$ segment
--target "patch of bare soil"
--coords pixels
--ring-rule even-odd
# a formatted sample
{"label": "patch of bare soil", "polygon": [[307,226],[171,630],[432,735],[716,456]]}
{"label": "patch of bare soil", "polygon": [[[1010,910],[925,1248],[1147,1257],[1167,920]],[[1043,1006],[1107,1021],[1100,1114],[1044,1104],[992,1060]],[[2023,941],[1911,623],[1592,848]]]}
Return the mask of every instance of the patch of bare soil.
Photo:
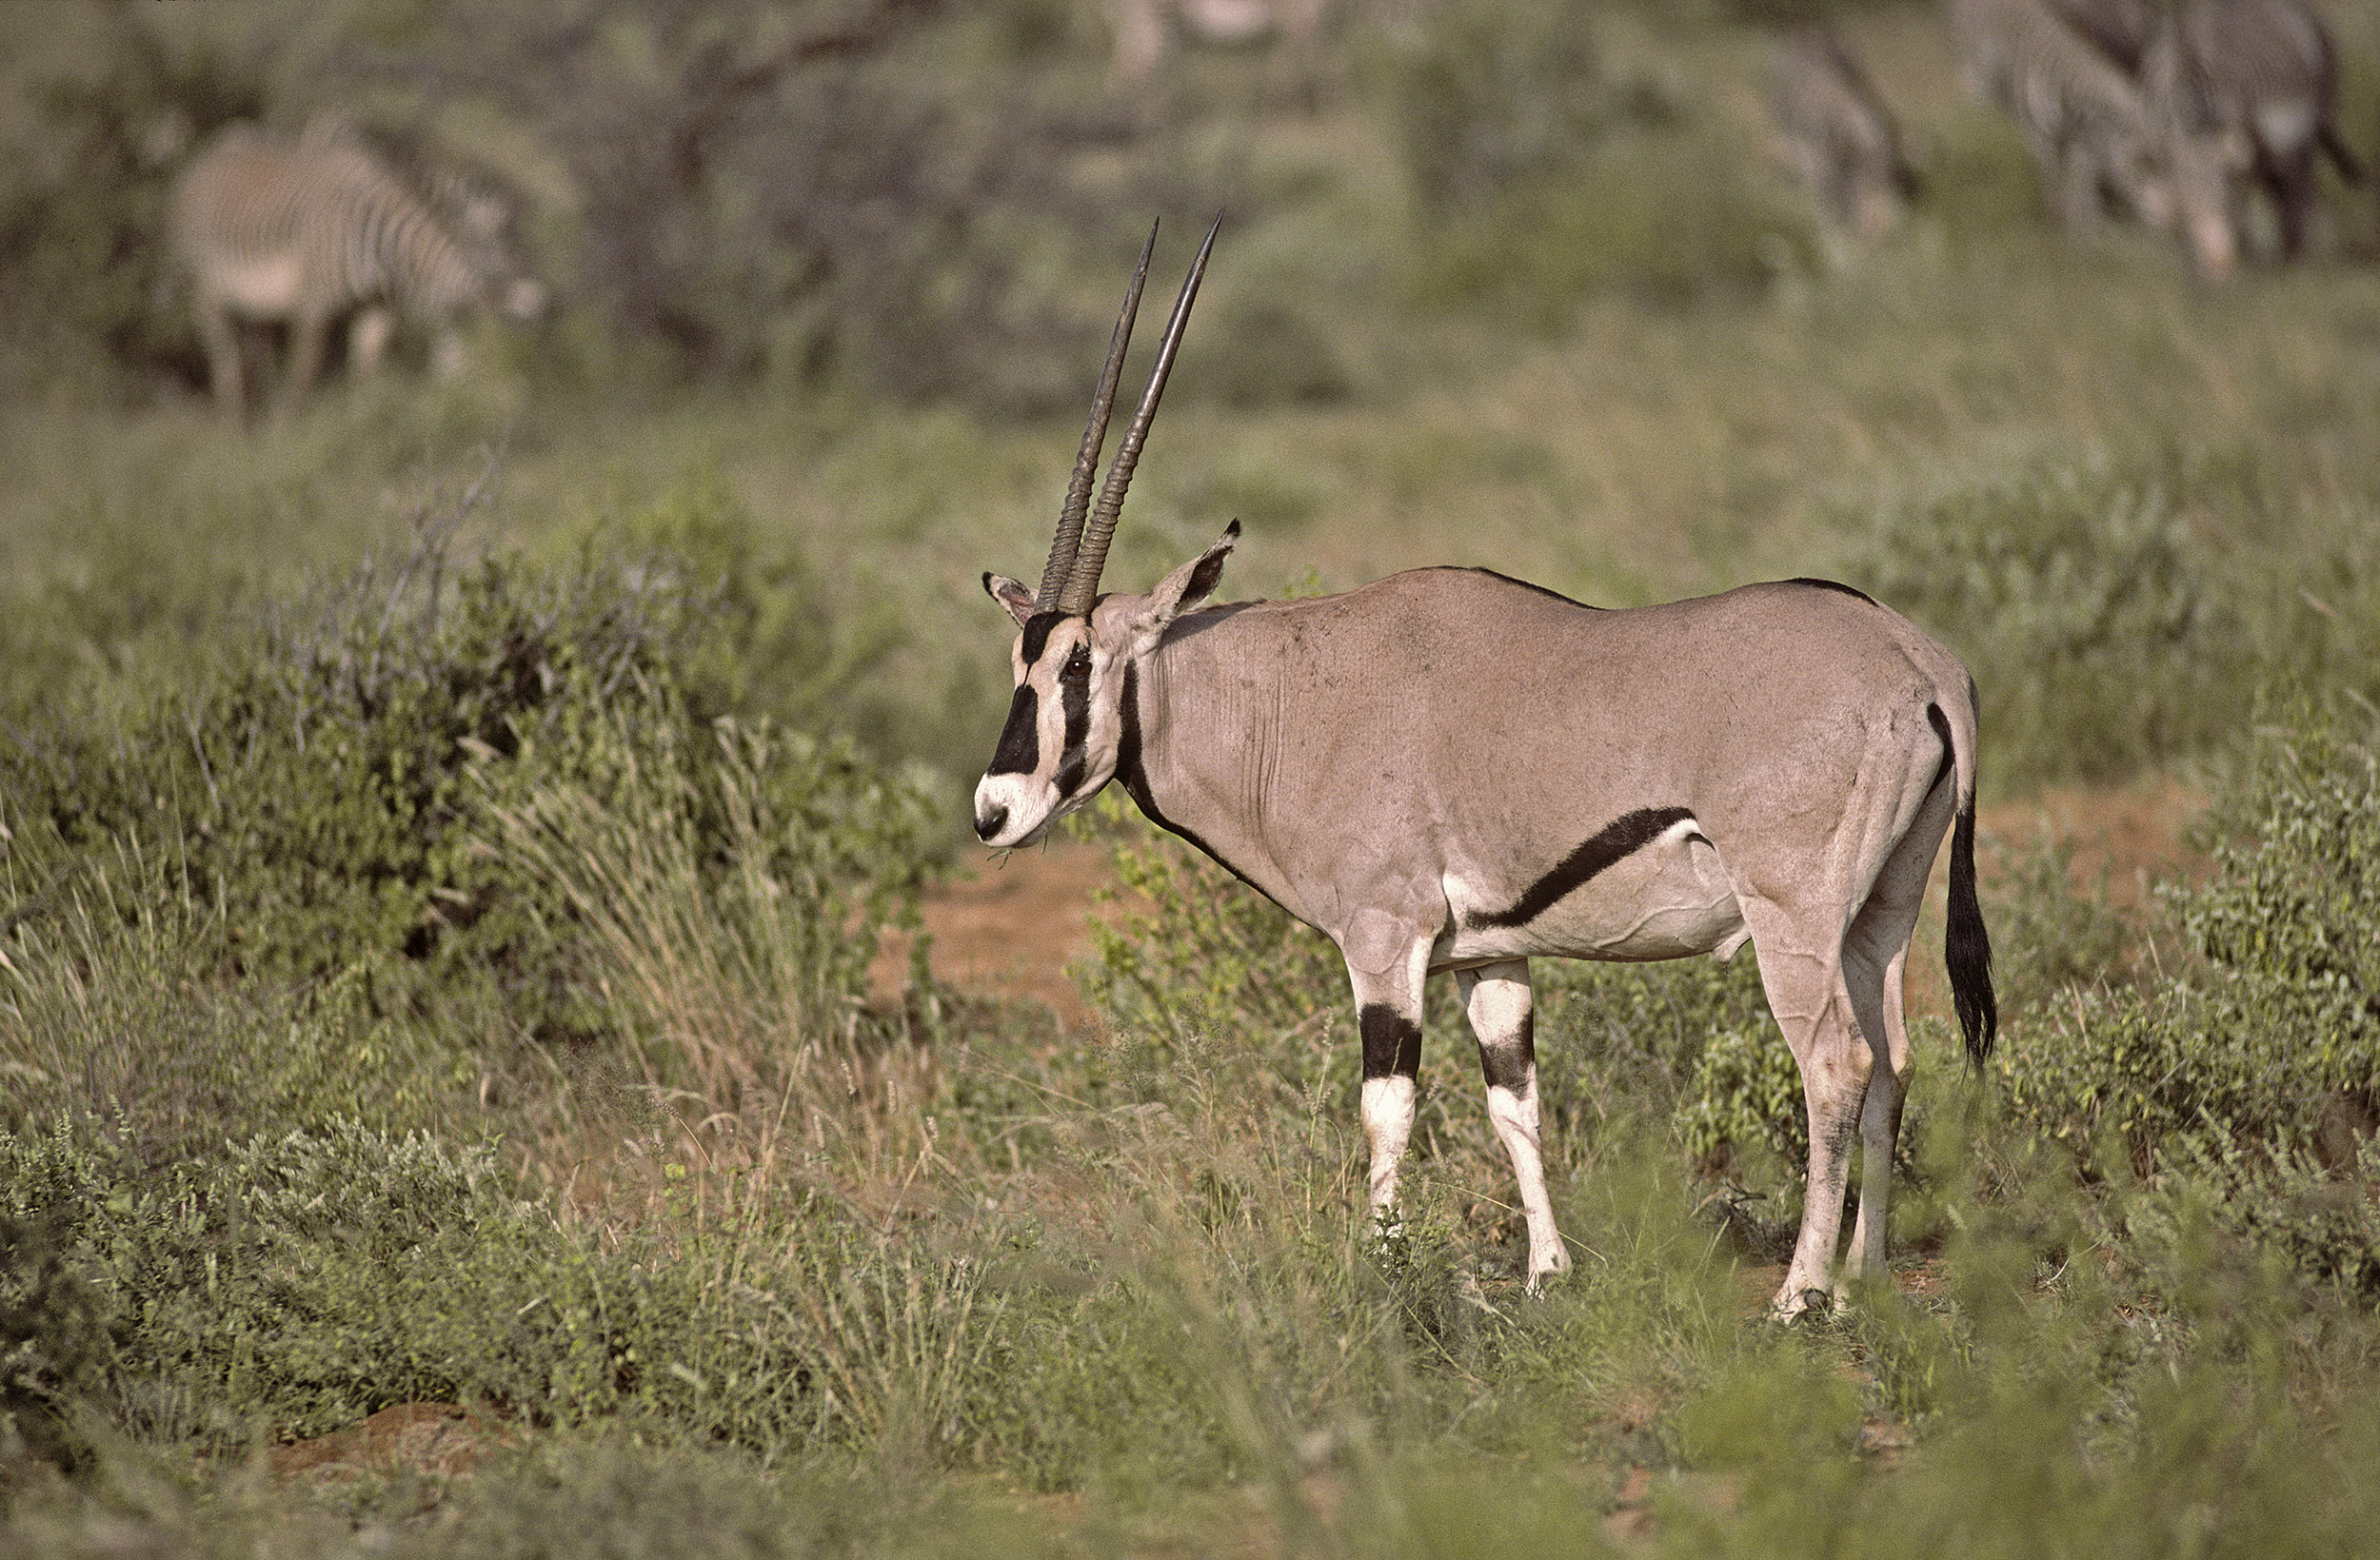
{"label": "patch of bare soil", "polygon": [[2023,801],[2002,803],[1982,810],[1978,815],[1979,869],[1989,877],[1998,851],[2021,858],[2046,838],[2073,847],[2071,874],[2078,890],[2094,886],[2104,875],[2111,902],[2127,908],[2145,901],[2148,886],[2164,879],[2201,878],[2209,864],[2184,839],[2209,803],[2205,792],[2169,778],[2157,778],[2112,789],[2053,788]]}
{"label": "patch of bare soil", "polygon": [[[1093,891],[1114,882],[1105,846],[1073,840],[1060,840],[979,862],[970,875],[932,895],[922,907],[931,965],[939,980],[978,994],[1035,999],[1052,1008],[1071,1028],[1092,1020],[1067,970],[1089,952]],[[879,1000],[897,995],[911,952],[906,938],[888,939],[871,974]]]}
{"label": "patch of bare soil", "polygon": [[[1977,870],[1986,891],[2002,872],[2033,857],[2045,841],[2072,846],[2068,878],[2074,892],[2088,894],[2104,887],[2110,903],[2127,912],[2148,904],[2153,885],[2164,880],[2202,879],[2210,863],[2189,844],[2186,836],[2208,806],[2204,792],[2170,778],[2158,777],[2113,788],[2054,787],[2022,800],[1998,803],[1979,810],[1977,824]],[[1906,997],[1910,1015],[1950,1017],[1953,1010],[1940,951],[1941,908],[1946,892],[1949,850],[1938,853],[1929,897],[1932,908],[1906,966]]]}

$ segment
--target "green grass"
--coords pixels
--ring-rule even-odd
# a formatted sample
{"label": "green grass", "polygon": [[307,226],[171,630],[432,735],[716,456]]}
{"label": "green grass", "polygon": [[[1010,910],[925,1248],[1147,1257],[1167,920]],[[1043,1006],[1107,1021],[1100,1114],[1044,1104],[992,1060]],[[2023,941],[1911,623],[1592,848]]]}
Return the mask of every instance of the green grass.
{"label": "green grass", "polygon": [[[1576,101],[1501,162],[1503,94],[1547,60],[1473,52],[1434,74],[1426,31],[1338,53],[1292,90],[1249,56],[1194,57],[1146,109],[1162,129],[1079,153],[1083,191],[1131,190],[1145,160],[1190,204],[1232,213],[1107,576],[1134,589],[1243,520],[1226,595],[1327,590],[1423,563],[1482,563],[1616,606],[1790,574],[1855,580],[1956,646],[1980,682],[1987,795],[2178,777],[2212,795],[2206,872],[2119,912],[2050,843],[1986,881],[2007,1029],[1993,1068],[1971,1078],[1942,1022],[1922,1019],[1894,1253],[1909,1294],[1779,1332],[1755,1317],[1799,1208],[1797,1106],[1751,960],[1540,973],[1548,1169],[1576,1271],[1533,1297],[1519,1284],[1524,1238],[1447,993],[1434,1003],[1402,1230],[1381,1241],[1363,1223],[1353,1025],[1337,954],[1221,874],[1111,819],[1130,908],[1081,975],[1096,1026],[934,984],[922,957],[897,995],[869,984],[868,955],[953,856],[964,792],[1006,705],[1009,626],[976,582],[1041,560],[1080,413],[874,402],[842,380],[671,381],[576,303],[551,336],[496,344],[475,377],[334,385],[292,425],[233,439],[192,396],[8,366],[0,425],[0,1554],[1199,1553],[2339,1553],[2370,1549],[2380,1447],[2373,1066],[2373,651],[2380,646],[2380,283],[2339,240],[2308,266],[2209,290],[2142,234],[2070,241],[2046,227],[2017,140],[1955,92],[1932,6],[1836,7],[1915,133],[1934,190],[1895,244],[1834,267],[1752,153],[1762,36],[1736,18],[1597,7]],[[487,1426],[475,1467],[282,1476],[270,1450],[415,1399],[469,1403]],[[1015,257],[1024,294],[1099,328],[1128,252],[1040,253]],[[1023,4],[949,57],[1046,49],[1092,81],[1098,40]],[[2350,98],[2368,103],[2380,37],[2343,17]],[[46,124],[8,75],[7,137]],[[1171,205],[1160,270],[1188,252]]]}

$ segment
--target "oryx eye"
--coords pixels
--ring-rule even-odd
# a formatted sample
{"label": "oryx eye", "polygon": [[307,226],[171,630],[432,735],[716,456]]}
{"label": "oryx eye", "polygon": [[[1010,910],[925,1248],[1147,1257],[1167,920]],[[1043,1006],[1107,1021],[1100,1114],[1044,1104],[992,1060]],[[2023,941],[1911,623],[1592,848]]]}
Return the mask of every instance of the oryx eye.
{"label": "oryx eye", "polygon": [[1062,669],[1061,676],[1068,679],[1079,680],[1087,678],[1091,668],[1091,657],[1087,646],[1076,646]]}

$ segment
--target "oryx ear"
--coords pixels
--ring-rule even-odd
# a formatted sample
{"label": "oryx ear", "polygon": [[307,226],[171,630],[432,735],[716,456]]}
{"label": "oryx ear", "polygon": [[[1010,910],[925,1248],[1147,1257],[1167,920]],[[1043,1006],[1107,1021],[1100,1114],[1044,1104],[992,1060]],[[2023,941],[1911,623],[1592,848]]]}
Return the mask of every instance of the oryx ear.
{"label": "oryx ear", "polygon": [[1006,609],[1019,627],[1022,627],[1037,610],[1035,594],[1031,588],[1021,582],[1008,577],[986,572],[982,577],[983,585],[988,595]]}
{"label": "oryx ear", "polygon": [[1240,537],[1240,523],[1235,518],[1220,540],[1196,559],[1169,573],[1149,595],[1151,625],[1160,630],[1181,613],[1193,611],[1204,604],[1220,584],[1224,563]]}

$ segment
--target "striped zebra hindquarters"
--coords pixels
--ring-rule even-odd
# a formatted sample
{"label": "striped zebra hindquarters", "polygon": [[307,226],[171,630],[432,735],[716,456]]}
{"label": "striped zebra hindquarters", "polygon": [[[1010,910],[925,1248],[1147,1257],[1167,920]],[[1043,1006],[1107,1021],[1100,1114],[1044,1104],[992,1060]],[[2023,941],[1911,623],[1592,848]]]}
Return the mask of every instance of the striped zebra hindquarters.
{"label": "striped zebra hindquarters", "polygon": [[395,329],[395,310],[421,318],[442,332],[441,357],[455,355],[445,344],[458,317],[494,306],[522,316],[542,308],[543,293],[510,248],[506,224],[489,221],[474,230],[469,180],[432,171],[411,179],[359,135],[317,123],[294,140],[243,125],[223,133],[186,169],[171,197],[169,238],[192,288],[192,306],[218,405],[233,422],[246,422],[247,397],[237,322],[286,325],[290,345],[281,412],[288,417],[305,400],[320,371],[327,330],[347,319],[355,367],[367,371],[379,360]]}
{"label": "striped zebra hindquarters", "polygon": [[2350,183],[2360,180],[2361,168],[2345,146],[2335,124],[2337,71],[2334,47],[2320,18],[2299,0],[2186,0],[2166,19],[2142,69],[2146,90],[2179,156],[2205,161],[2224,182],[2226,233],[2207,238],[2236,251],[2247,247],[2248,207],[2241,186],[2251,182],[2265,196],[2271,214],[2270,247],[2285,261],[2301,255],[2309,239],[2319,200],[2318,163],[2326,152]]}

